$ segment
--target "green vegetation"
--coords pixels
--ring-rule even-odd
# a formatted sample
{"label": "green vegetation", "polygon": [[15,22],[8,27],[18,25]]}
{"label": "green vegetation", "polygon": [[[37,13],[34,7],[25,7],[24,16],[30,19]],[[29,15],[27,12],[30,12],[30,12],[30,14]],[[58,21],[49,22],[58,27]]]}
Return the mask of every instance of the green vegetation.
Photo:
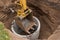
{"label": "green vegetation", "polygon": [[4,26],[1,22],[0,25],[0,40],[10,40],[10,38],[7,31],[5,29],[4,31]]}

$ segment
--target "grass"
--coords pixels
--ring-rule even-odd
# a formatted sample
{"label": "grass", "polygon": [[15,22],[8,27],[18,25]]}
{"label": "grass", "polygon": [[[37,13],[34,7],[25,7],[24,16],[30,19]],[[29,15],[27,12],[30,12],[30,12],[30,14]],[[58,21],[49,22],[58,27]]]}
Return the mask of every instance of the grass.
{"label": "grass", "polygon": [[10,38],[8,33],[5,29],[4,31],[4,27],[3,23],[0,22],[0,40],[10,40]]}

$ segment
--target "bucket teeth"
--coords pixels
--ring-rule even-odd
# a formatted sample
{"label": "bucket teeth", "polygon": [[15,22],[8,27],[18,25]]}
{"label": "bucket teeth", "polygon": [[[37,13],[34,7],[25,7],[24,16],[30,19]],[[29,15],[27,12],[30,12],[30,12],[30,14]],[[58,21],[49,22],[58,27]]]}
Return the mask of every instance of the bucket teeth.
{"label": "bucket teeth", "polygon": [[31,29],[34,30],[33,26]]}
{"label": "bucket teeth", "polygon": [[32,34],[28,31],[25,31],[29,34]]}

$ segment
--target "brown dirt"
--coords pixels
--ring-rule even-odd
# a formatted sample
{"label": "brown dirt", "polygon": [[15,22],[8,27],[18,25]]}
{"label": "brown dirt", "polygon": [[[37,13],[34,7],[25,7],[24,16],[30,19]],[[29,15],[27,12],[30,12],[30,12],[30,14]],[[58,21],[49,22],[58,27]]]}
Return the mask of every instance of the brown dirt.
{"label": "brown dirt", "polygon": [[[60,1],[59,0],[53,0],[51,1],[51,0],[38,0],[36,1],[36,0],[30,0],[27,2],[30,3],[30,4],[28,4],[30,7],[33,7],[32,10],[34,10],[34,12],[33,13],[40,19],[41,22],[41,30],[40,30],[40,35],[39,38],[44,39],[44,38],[48,38],[50,35],[53,34],[54,31],[56,30],[57,27],[60,24],[60,16],[59,15],[60,15],[60,4],[59,3],[60,3]],[[34,5],[34,6],[31,6],[31,5]],[[32,4],[30,5],[30,4]],[[34,9],[34,8],[36,8]],[[39,13],[37,14],[37,13]],[[35,13],[36,13],[36,14]],[[39,15],[40,14],[40,15]],[[38,15],[39,15],[39,16]],[[40,17],[40,18],[39,18]]]}
{"label": "brown dirt", "polygon": [[48,39],[49,40],[60,40],[60,24],[57,29],[55,31]]}

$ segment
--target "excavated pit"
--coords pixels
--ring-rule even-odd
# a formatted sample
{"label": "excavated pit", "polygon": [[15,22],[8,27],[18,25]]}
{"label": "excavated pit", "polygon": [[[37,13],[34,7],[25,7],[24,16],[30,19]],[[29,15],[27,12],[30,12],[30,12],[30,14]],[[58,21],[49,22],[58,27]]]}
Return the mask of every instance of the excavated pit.
{"label": "excavated pit", "polygon": [[[45,1],[45,3],[44,3],[44,0],[41,0],[41,1],[40,0],[37,0],[37,1],[36,0],[26,0],[29,1],[28,6],[30,5],[31,8],[33,11],[34,14],[33,15],[36,15],[38,19],[39,17],[40,21],[41,21],[41,30],[40,30],[40,36],[39,37],[40,39],[47,39],[52,33],[53,30],[51,29],[52,26],[54,29],[55,27],[50,25],[51,23],[50,21],[45,21],[50,19],[48,19],[48,17],[44,17],[48,15],[44,15],[45,12],[44,10],[46,9],[48,9],[48,10],[46,10],[47,12],[46,13],[48,12],[49,13],[50,12],[50,14],[53,14],[54,13],[55,15],[59,15],[60,14],[60,11],[59,10],[56,10],[54,9],[55,11],[52,11],[51,10],[49,11],[49,9],[53,9],[53,8],[50,8],[50,6],[48,6],[45,3],[49,3]],[[8,1],[8,0],[4,0],[4,4],[2,0],[0,0],[0,11],[5,9],[3,9],[4,7],[3,6],[5,5],[6,2],[6,5],[9,5],[10,2],[9,2],[10,0]],[[12,18],[9,19],[9,20],[6,21],[5,23],[7,25],[6,27],[8,27],[9,28],[10,27],[10,23],[11,23]],[[59,23],[60,21],[58,21],[60,19],[60,16],[59,17],[57,16],[57,19],[59,19],[57,20]],[[44,11],[44,13],[43,12],[41,12],[41,10]],[[33,5],[30,5],[30,4],[33,4]],[[0,15],[1,15],[1,12],[0,12]],[[45,6],[43,6],[44,4]],[[41,14],[43,14],[42,16]],[[29,4],[29,3],[31,3]],[[37,4],[35,5],[35,4]],[[40,10],[40,9],[42,9]],[[52,13],[52,12],[54,12]],[[45,20],[45,19],[47,19]],[[48,5],[49,5],[49,4]],[[34,6],[33,5],[34,5]],[[58,8],[58,7],[57,7]],[[48,11],[49,11],[49,12]],[[51,11],[51,12],[50,11]],[[57,12],[56,11],[57,11]],[[57,14],[58,13],[58,14]],[[53,25],[53,24],[52,25]]]}

